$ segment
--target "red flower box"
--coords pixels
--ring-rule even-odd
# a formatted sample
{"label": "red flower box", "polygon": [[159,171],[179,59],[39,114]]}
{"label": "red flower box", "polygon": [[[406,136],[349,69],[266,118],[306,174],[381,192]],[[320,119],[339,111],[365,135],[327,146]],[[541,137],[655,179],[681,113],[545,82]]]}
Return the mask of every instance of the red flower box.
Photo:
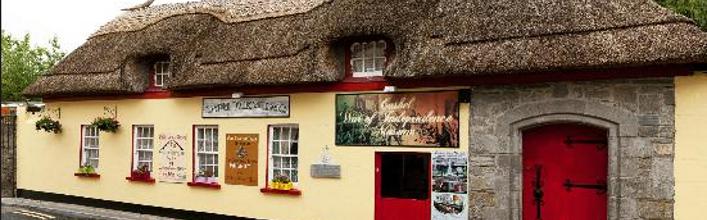
{"label": "red flower box", "polygon": [[187,185],[193,187],[200,187],[216,189],[220,189],[221,187],[222,186],[217,183],[213,182],[214,183],[195,182],[188,182]]}
{"label": "red flower box", "polygon": [[138,182],[155,183],[155,179],[148,176],[147,178],[138,176],[129,176],[131,177],[127,177],[124,179],[131,181]]}
{"label": "red flower box", "polygon": [[74,173],[74,176],[80,177],[93,178],[100,178],[100,175],[96,173]]}
{"label": "red flower box", "polygon": [[295,189],[285,190],[269,188],[261,188],[260,191],[262,193],[276,194],[291,195],[299,196],[302,192],[299,190]]}

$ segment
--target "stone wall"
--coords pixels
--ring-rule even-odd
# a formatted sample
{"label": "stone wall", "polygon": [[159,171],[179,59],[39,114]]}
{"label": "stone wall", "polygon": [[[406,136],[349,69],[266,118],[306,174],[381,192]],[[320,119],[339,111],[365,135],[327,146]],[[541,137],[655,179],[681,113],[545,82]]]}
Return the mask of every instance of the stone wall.
{"label": "stone wall", "polygon": [[674,83],[672,78],[651,78],[647,79],[633,79],[577,82],[561,82],[526,85],[482,86],[472,88],[470,123],[470,219],[521,219],[522,148],[520,138],[522,129],[546,123],[561,122],[587,123],[609,130],[609,208],[609,219],[673,219],[674,178],[673,171],[674,132]]}
{"label": "stone wall", "polygon": [[2,190],[1,197],[15,197],[16,181],[16,177],[15,179],[16,171],[15,157],[16,143],[15,133],[16,117],[14,116],[2,116],[2,120],[0,122],[1,161],[2,162],[0,176],[1,181],[0,185]]}

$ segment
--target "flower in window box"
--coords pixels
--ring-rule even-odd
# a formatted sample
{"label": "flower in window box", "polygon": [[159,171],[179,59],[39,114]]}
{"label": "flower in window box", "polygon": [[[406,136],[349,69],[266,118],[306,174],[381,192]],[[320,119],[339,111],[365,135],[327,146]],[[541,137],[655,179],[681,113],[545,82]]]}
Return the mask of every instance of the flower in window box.
{"label": "flower in window box", "polygon": [[113,133],[117,131],[120,126],[120,124],[115,118],[107,117],[99,117],[95,118],[91,125],[97,128],[102,131],[112,132]]}
{"label": "flower in window box", "polygon": [[151,179],[150,171],[147,165],[142,165],[137,169],[132,171],[131,173],[131,177],[137,179],[147,180]]}
{"label": "flower in window box", "polygon": [[86,165],[80,166],[77,173],[79,174],[86,175],[95,174],[95,168],[91,165],[87,163]]}
{"label": "flower in window box", "polygon": [[36,130],[43,130],[47,132],[60,133],[61,131],[61,124],[57,121],[45,116],[46,117],[43,117],[35,123],[35,126]]}
{"label": "flower in window box", "polygon": [[275,189],[284,190],[290,190],[293,188],[293,184],[287,175],[277,175],[271,182],[271,188]]}
{"label": "flower in window box", "polygon": [[216,179],[217,178],[213,177],[213,172],[209,170],[200,170],[195,179],[195,182],[205,183],[209,184],[216,183]]}

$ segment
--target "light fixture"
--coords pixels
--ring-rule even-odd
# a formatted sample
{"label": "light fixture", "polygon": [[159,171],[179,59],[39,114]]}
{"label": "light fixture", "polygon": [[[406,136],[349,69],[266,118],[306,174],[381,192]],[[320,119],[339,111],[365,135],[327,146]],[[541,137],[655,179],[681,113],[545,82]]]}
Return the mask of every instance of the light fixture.
{"label": "light fixture", "polygon": [[241,92],[233,92],[235,93],[231,93],[231,98],[237,99],[238,98],[243,97],[243,93]]}
{"label": "light fixture", "polygon": [[396,86],[385,86],[383,90],[383,92],[395,92],[397,90]]}
{"label": "light fixture", "polygon": [[241,98],[244,94],[241,92],[235,92],[231,94],[231,97],[234,98]]}

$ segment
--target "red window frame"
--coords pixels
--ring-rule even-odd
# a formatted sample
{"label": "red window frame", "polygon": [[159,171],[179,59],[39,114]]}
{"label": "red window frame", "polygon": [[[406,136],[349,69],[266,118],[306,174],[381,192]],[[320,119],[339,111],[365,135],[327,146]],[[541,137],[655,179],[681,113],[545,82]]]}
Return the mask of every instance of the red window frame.
{"label": "red window frame", "polygon": [[346,43],[344,48],[345,66],[345,75],[344,82],[368,82],[385,81],[385,76],[360,77],[353,77],[353,68],[351,64],[351,60],[352,56],[351,52],[351,48],[354,43],[362,43],[382,41],[386,42],[386,47],[384,51],[384,55],[386,59],[384,64],[383,73],[384,73],[390,62],[392,53],[394,46],[391,41],[385,39],[379,38],[361,38],[353,40]]}

